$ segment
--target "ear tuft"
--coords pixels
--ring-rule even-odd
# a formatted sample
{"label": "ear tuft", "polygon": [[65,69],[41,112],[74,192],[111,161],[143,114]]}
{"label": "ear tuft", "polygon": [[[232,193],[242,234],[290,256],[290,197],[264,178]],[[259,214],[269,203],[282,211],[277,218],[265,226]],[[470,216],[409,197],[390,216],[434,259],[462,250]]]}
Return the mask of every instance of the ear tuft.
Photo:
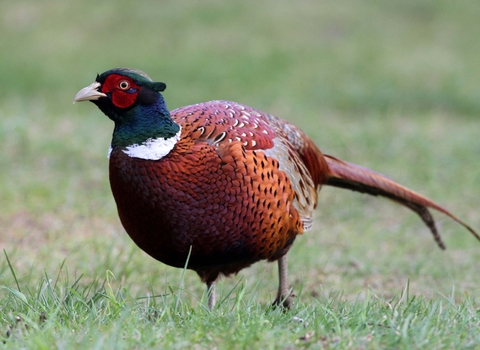
{"label": "ear tuft", "polygon": [[162,92],[166,89],[166,84],[161,82],[154,82],[152,85],[152,87],[155,91]]}

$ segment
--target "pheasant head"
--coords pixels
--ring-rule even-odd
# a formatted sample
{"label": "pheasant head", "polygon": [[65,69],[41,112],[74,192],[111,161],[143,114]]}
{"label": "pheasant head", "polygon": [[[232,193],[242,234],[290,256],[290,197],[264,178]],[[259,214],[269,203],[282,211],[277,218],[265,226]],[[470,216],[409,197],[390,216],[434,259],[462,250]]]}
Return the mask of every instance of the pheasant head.
{"label": "pheasant head", "polygon": [[180,126],[172,120],[161,92],[165,90],[166,86],[163,82],[154,82],[144,73],[138,70],[126,68],[116,68],[97,75],[95,82],[79,91],[75,97],[73,102],[90,101],[97,105],[101,111],[115,123],[111,146],[125,148],[134,156],[146,159],[158,159],[165,155],[166,147],[170,151],[180,136]]}

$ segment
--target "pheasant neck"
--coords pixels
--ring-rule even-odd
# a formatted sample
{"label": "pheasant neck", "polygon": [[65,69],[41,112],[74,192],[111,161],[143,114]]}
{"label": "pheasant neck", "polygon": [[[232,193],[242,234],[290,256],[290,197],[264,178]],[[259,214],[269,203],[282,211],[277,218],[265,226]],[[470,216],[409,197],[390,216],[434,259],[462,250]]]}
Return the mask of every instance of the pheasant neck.
{"label": "pheasant neck", "polygon": [[133,157],[148,159],[159,159],[169,152],[180,138],[181,127],[173,121],[161,95],[160,94],[154,103],[146,105],[139,104],[127,111],[123,112],[121,117],[112,118],[115,122],[115,126],[112,139],[111,148],[118,147],[125,148],[124,152]]}
{"label": "pheasant neck", "polygon": [[[125,147],[122,151],[129,156],[134,158],[138,158],[148,160],[158,160],[162,158],[168,154],[173,149],[180,138],[181,132],[181,128],[174,136],[167,138],[159,137],[154,139],[150,138],[146,140],[140,144],[134,144]],[[110,158],[110,155],[113,149],[113,146],[111,146],[108,153],[108,158]]]}

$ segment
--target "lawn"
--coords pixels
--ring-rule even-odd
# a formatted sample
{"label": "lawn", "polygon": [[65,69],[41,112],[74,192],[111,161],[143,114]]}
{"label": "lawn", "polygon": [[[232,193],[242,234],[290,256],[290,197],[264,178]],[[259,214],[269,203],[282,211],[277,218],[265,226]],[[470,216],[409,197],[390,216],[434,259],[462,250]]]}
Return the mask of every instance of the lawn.
{"label": "lawn", "polygon": [[109,186],[107,153],[113,125],[93,104],[71,104],[76,91],[92,82],[96,74],[117,66],[137,67],[168,86],[164,94],[170,108],[215,99],[235,100],[281,117],[303,128],[325,153],[374,169],[431,198],[480,231],[480,87],[480,42],[480,5],[474,1],[382,1],[372,0],[327,2],[255,1],[251,0],[215,1],[48,1],[42,2],[3,0],[0,4],[0,148],[0,278],[0,348],[63,349],[98,349],[189,348],[200,349],[258,348],[455,349],[480,347],[479,263],[480,245],[466,230],[441,214],[435,215],[448,250],[440,251],[419,217],[389,201],[331,188],[321,190],[313,230],[298,238],[289,254],[290,283],[297,297],[294,308],[286,312],[269,309],[277,288],[276,265],[261,262],[218,284],[220,303],[213,312],[207,312],[203,287],[195,273],[168,267],[151,259],[130,241],[119,221]]}

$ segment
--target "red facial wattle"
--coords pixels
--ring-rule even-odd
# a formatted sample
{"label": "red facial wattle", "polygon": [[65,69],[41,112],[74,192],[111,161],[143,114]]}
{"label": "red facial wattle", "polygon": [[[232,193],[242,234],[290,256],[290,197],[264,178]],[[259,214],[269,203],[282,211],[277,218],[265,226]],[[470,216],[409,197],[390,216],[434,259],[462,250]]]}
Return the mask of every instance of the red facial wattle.
{"label": "red facial wattle", "polygon": [[112,103],[119,108],[127,108],[133,105],[137,98],[140,87],[133,82],[131,78],[117,74],[113,74],[108,76],[102,86],[101,91],[106,94],[111,96]]}

